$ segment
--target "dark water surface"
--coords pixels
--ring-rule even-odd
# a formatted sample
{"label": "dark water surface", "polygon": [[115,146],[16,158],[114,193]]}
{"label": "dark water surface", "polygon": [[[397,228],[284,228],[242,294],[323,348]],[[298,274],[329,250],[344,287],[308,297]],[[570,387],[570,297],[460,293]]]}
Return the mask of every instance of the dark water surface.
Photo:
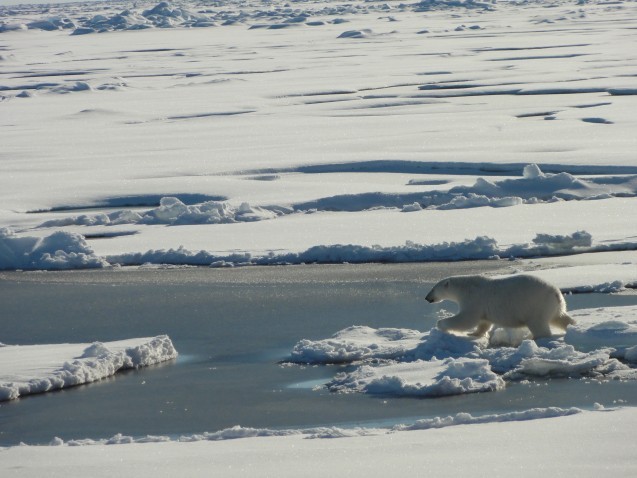
{"label": "dark water surface", "polygon": [[[434,324],[438,308],[423,301],[431,285],[445,276],[505,269],[506,262],[428,264],[256,267],[228,270],[206,268],[54,272],[0,272],[0,342],[8,344],[37,344],[104,341],[168,334],[181,356],[174,362],[119,374],[97,383],[0,403],[0,445],[47,443],[55,436],[65,439],[106,438],[118,433],[135,436],[192,434],[234,426],[281,428],[327,425],[373,425],[412,421],[419,418],[465,412],[481,414],[550,406],[589,408],[596,402],[609,406],[615,402],[637,406],[637,384],[616,382],[604,384],[582,380],[544,380],[527,385],[509,384],[506,391],[435,399],[377,398],[356,394],[340,395],[312,389],[312,385],[326,381],[342,369],[337,366],[284,366],[280,364],[298,340],[325,338],[350,325],[428,329]],[[637,303],[637,296],[589,294],[566,297],[570,309]]]}

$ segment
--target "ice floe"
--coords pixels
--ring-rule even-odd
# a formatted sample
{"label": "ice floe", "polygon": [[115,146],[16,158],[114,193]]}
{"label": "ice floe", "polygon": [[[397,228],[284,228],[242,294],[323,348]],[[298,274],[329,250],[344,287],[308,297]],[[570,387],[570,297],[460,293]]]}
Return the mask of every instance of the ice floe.
{"label": "ice floe", "polygon": [[487,360],[466,358],[452,359],[423,361],[419,360],[411,362],[377,366],[364,365],[349,373],[338,374],[335,378],[326,385],[329,390],[335,392],[359,392],[371,394],[386,395],[432,397],[501,390],[506,386],[503,379],[492,371]]}
{"label": "ice floe", "polygon": [[164,335],[151,338],[131,339],[113,342],[86,344],[18,345],[5,345],[0,348],[0,400],[11,400],[26,395],[51,391],[97,381],[113,375],[121,370],[148,366],[177,358],[177,353],[169,337]]}
{"label": "ice floe", "polygon": [[629,364],[637,359],[637,314],[634,306],[603,309],[576,310],[577,324],[569,326],[566,335],[535,341],[525,338],[525,330],[509,333],[497,328],[489,339],[447,333],[434,328],[428,332],[392,330],[392,340],[388,343],[384,337],[388,329],[372,329],[368,327],[352,327],[339,332],[329,339],[313,341],[301,340],[294,346],[289,361],[304,363],[317,363],[352,362],[356,367],[352,370],[340,373],[325,385],[332,392],[357,392],[381,395],[430,397],[446,395],[501,390],[508,381],[537,377],[571,377],[635,379],[637,375]]}

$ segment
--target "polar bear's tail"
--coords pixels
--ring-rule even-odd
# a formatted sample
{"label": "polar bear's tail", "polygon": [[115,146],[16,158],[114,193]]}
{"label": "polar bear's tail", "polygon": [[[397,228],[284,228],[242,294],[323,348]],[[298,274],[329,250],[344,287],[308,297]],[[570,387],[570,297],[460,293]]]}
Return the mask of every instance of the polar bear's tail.
{"label": "polar bear's tail", "polygon": [[566,330],[567,326],[571,325],[576,323],[574,319],[569,316],[566,311],[562,311],[561,313],[551,320],[551,324],[563,330]]}
{"label": "polar bear's tail", "polygon": [[568,325],[571,325],[576,323],[574,319],[569,316],[566,310],[566,303],[563,296],[559,290],[555,292],[559,303],[559,310],[555,317],[550,321],[551,324],[563,330],[566,330]]}
{"label": "polar bear's tail", "polygon": [[559,311],[555,317],[549,322],[553,325],[563,330],[566,330],[568,325],[572,325],[576,323],[574,319],[569,316],[566,310],[566,303],[563,296],[560,291],[556,291],[557,299],[559,303]]}

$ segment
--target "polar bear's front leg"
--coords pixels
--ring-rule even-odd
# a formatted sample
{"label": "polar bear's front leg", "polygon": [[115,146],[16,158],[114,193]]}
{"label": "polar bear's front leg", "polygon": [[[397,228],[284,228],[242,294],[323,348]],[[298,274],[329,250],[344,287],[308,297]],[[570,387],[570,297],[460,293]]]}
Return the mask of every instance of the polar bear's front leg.
{"label": "polar bear's front leg", "polygon": [[437,322],[437,327],[441,330],[446,331],[450,330],[465,331],[474,328],[480,320],[478,315],[475,314],[468,311],[462,311],[454,316],[441,319]]}

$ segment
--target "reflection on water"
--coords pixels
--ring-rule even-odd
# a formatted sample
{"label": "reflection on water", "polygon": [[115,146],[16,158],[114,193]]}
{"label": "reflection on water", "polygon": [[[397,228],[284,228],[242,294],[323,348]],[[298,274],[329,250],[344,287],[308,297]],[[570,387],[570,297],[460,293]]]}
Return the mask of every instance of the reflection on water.
{"label": "reflection on water", "polygon": [[[552,380],[510,385],[502,392],[433,399],[377,398],[355,394],[340,395],[314,389],[345,369],[341,366],[304,366],[280,364],[298,340],[324,338],[348,326],[397,327],[427,330],[435,323],[438,308],[423,301],[431,285],[444,276],[506,268],[506,261],[480,263],[274,267],[231,270],[191,269],[182,270],[96,271],[48,273],[0,273],[0,341],[9,344],[56,343],[105,341],[168,334],[181,356],[165,365],[129,371],[97,383],[0,404],[0,444],[47,443],[56,435],[64,439],[110,437],[117,433],[136,436],[155,434],[175,436],[217,430],[236,425],[271,428],[405,423],[420,418],[466,412],[481,414],[549,406],[592,407],[596,401],[605,405],[637,405],[637,384],[615,382],[601,385],[583,380]],[[567,296],[570,309],[637,303],[637,296],[590,295]]]}

